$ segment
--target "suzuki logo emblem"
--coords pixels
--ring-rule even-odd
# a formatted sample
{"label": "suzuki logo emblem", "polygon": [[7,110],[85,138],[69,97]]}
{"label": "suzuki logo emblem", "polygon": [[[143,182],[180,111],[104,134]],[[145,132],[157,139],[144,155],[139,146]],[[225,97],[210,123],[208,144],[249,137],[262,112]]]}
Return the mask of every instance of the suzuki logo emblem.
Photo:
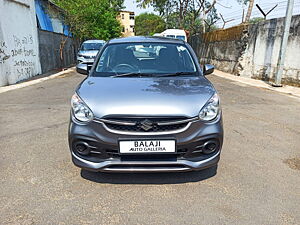
{"label": "suzuki logo emblem", "polygon": [[147,131],[153,128],[153,124],[152,121],[151,121],[147,119],[145,120],[144,120],[139,124],[141,124],[141,128],[146,131]]}

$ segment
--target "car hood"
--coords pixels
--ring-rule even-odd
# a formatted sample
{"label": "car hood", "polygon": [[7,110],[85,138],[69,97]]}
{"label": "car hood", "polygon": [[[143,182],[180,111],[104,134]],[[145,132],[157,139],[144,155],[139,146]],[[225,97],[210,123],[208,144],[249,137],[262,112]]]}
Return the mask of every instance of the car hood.
{"label": "car hood", "polygon": [[211,83],[206,78],[202,77],[176,77],[172,78],[168,77],[162,78],[129,78],[121,77],[117,78],[89,77],[81,83],[77,90],[78,94],[81,98],[90,108],[96,117],[101,118],[107,116],[117,115],[152,116],[178,116],[193,117],[198,115],[201,109],[214,94],[215,90]]}
{"label": "car hood", "polygon": [[79,54],[86,56],[96,56],[99,51],[97,50],[90,50],[88,51],[79,51],[78,55]]}

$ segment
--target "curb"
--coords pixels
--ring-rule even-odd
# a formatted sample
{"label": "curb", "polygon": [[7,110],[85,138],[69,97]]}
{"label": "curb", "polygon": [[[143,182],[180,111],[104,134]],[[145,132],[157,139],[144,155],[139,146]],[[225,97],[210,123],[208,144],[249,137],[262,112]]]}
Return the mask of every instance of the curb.
{"label": "curb", "polygon": [[9,85],[9,86],[0,87],[0,94],[6,92],[26,87],[43,82],[44,81],[52,79],[63,75],[68,73],[73,72],[75,71],[75,67],[73,67],[68,69],[54,74],[46,77],[41,78],[28,81],[23,82],[18,84]]}
{"label": "curb", "polygon": [[257,87],[274,91],[280,93],[288,95],[290,97],[296,98],[299,99],[300,97],[300,88],[298,87],[296,87],[285,85],[282,87],[274,87],[267,83],[261,80],[252,79],[252,78],[238,76],[234,75],[224,72],[217,70],[215,70],[213,74],[214,75],[237,82],[242,83],[248,85]]}

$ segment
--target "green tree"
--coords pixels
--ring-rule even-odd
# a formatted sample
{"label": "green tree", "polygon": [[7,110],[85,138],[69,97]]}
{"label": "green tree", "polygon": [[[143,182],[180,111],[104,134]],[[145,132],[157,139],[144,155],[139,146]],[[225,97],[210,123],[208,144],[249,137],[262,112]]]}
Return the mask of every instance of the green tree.
{"label": "green tree", "polygon": [[72,33],[77,37],[83,39],[101,39],[106,40],[117,37],[121,36],[121,27],[120,23],[117,19],[118,11],[122,8],[123,0],[54,0],[55,3],[65,11],[65,21],[69,26]]}
{"label": "green tree", "polygon": [[136,35],[152,35],[155,33],[159,33],[165,30],[166,25],[164,20],[159,16],[152,13],[143,13],[135,17],[135,31]]}
{"label": "green tree", "polygon": [[249,23],[253,24],[258,23],[265,20],[264,18],[260,17],[255,17],[251,19],[250,19]]}
{"label": "green tree", "polygon": [[212,28],[214,23],[219,19],[215,7],[217,0],[208,1],[210,0],[137,0],[138,6],[144,8],[148,6],[152,6],[166,22],[168,28],[173,28],[190,30],[191,34],[200,32],[204,32],[207,30],[206,27]]}

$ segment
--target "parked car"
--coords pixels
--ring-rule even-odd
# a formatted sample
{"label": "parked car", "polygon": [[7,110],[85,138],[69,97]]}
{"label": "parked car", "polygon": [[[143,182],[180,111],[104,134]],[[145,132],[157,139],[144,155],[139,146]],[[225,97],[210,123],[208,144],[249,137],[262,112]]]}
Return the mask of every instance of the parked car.
{"label": "parked car", "polygon": [[103,46],[105,43],[105,41],[101,40],[88,40],[84,42],[83,42],[78,52],[77,57],[77,62],[80,63],[93,63],[96,56],[99,51]]}
{"label": "parked car", "polygon": [[[219,161],[223,140],[223,133],[222,118],[219,97],[213,86],[205,76],[213,72],[214,66],[206,65],[201,69],[194,51],[187,43],[181,40],[158,37],[129,37],[110,40],[97,56],[92,68],[87,73],[87,66],[83,64],[77,66],[78,73],[88,74],[87,78],[78,86],[71,100],[71,112],[69,130],[69,145],[74,164],[88,170],[110,172],[169,172],[199,170],[216,165]],[[144,54],[139,54],[142,49]],[[147,58],[146,52],[150,52]]]}
{"label": "parked car", "polygon": [[164,31],[160,34],[160,35],[164,37],[173,38],[180,39],[186,41],[187,41],[187,36],[185,31],[184,30],[176,29],[168,29]]}

